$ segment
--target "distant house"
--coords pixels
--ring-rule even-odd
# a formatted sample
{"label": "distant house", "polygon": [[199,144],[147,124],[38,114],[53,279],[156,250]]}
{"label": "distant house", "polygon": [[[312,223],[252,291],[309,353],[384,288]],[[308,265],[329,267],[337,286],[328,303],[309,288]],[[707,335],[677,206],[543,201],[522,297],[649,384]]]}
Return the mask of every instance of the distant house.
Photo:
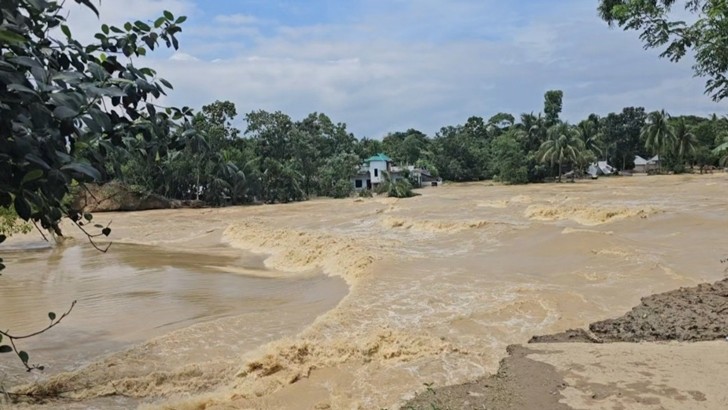
{"label": "distant house", "polygon": [[634,167],[633,172],[638,173],[645,173],[647,172],[648,160],[638,155],[636,155],[634,161]]}
{"label": "distant house", "polygon": [[400,167],[395,166],[393,160],[382,152],[365,160],[359,169],[357,173],[351,180],[356,190],[372,189],[384,181],[384,177],[383,173],[388,173],[393,181],[401,179],[408,178],[420,186],[436,186],[442,183],[441,178],[433,176],[428,170],[412,166]]}
{"label": "distant house", "polygon": [[359,190],[366,189],[371,189],[384,181],[383,172],[391,172],[393,162],[391,158],[384,154],[380,153],[365,160],[358,172],[352,179],[355,189]]}
{"label": "distant house", "polygon": [[616,173],[616,169],[614,168],[605,161],[599,161],[591,164],[586,172],[594,179],[602,175],[611,175]]}
{"label": "distant house", "polygon": [[636,173],[649,173],[658,170],[660,162],[659,155],[655,155],[655,156],[649,159],[645,159],[640,156],[635,156],[634,162],[635,166],[633,171]]}
{"label": "distant house", "polygon": [[654,170],[658,170],[660,166],[660,160],[659,155],[655,155],[655,156],[651,158],[648,160],[648,164],[647,171]]}

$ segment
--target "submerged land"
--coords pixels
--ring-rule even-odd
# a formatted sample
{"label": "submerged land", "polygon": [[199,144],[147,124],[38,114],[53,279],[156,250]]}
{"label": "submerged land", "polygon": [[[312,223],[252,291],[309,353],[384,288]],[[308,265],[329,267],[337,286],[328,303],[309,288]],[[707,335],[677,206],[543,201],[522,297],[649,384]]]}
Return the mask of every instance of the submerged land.
{"label": "submerged land", "polygon": [[[284,205],[95,214],[98,221],[113,220],[113,239],[131,261],[144,252],[167,256],[161,265],[190,270],[211,279],[221,275],[265,279],[265,289],[285,288],[292,281],[328,276],[343,281],[349,292],[341,292],[339,285],[300,285],[300,294],[321,296],[301,299],[286,291],[268,299],[240,293],[248,302],[217,315],[207,315],[146,339],[124,341],[123,332],[110,326],[104,337],[121,342],[85,362],[40,376],[35,383],[15,383],[21,406],[84,408],[89,407],[325,409],[433,408],[670,408],[723,409],[728,401],[724,388],[728,375],[728,341],[723,240],[728,223],[727,174],[644,176],[605,178],[574,183],[509,186],[480,183],[450,185],[420,191],[423,195],[410,199],[376,198],[325,199]],[[31,262],[19,256],[9,261],[4,280]],[[84,253],[85,263],[117,257]],[[236,294],[235,283],[226,280],[219,285]],[[259,256],[260,266],[253,259],[236,257],[236,252]],[[184,294],[183,300],[205,300],[206,296]],[[147,309],[145,321],[155,321],[154,309]],[[52,370],[53,356],[44,356]]]}

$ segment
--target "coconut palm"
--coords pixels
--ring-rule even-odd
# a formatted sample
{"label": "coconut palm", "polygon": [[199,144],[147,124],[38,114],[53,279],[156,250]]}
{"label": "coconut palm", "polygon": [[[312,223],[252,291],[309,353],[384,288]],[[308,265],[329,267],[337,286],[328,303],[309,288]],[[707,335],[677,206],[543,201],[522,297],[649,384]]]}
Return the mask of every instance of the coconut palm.
{"label": "coconut palm", "polygon": [[684,158],[686,154],[691,154],[696,151],[697,140],[694,134],[690,130],[685,122],[684,118],[679,118],[676,122],[673,130],[674,132],[674,149],[678,156],[680,163],[684,163]]}
{"label": "coconut palm", "polygon": [[395,180],[389,172],[383,171],[382,172],[383,181],[379,185],[376,190],[377,193],[386,193],[388,197],[405,198],[411,197],[415,195],[412,191],[412,184],[406,179],[399,179]]}
{"label": "coconut palm", "polygon": [[584,142],[580,139],[578,131],[573,127],[567,123],[558,123],[547,130],[548,139],[540,146],[538,157],[543,163],[548,162],[558,164],[559,173],[558,180],[561,181],[562,173],[562,167],[564,163],[577,163],[582,156],[584,149]]}
{"label": "coconut palm", "polygon": [[597,123],[591,119],[581,121],[578,125],[577,129],[586,149],[594,153],[595,156],[599,157],[602,153],[602,134],[599,130]]}
{"label": "coconut palm", "polygon": [[546,138],[547,130],[544,119],[541,114],[535,115],[533,113],[527,114],[521,114],[521,122],[517,126],[519,139],[525,143],[523,145],[527,151],[536,151],[545,140]]}
{"label": "coconut palm", "polygon": [[[641,136],[645,141],[645,148],[652,151],[655,155],[662,156],[667,148],[674,143],[674,131],[668,122],[669,116],[664,110],[651,112],[647,117],[647,121],[641,132]],[[659,161],[660,165],[661,168],[661,161]]]}

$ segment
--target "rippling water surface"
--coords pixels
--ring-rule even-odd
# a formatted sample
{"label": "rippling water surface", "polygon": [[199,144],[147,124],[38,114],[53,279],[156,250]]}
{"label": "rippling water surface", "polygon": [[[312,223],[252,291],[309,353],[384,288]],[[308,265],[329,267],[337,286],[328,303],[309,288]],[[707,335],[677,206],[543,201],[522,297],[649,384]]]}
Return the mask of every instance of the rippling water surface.
{"label": "rippling water surface", "polygon": [[44,326],[47,310],[61,311],[75,298],[80,303],[66,323],[28,344],[36,361],[50,365],[51,373],[89,363],[83,369],[41,380],[42,388],[52,388],[81,407],[109,395],[169,404],[167,408],[245,408],[268,409],[311,408],[354,409],[396,408],[428,383],[441,385],[465,382],[495,371],[509,344],[526,342],[532,335],[552,333],[625,313],[645,295],[724,278],[724,239],[728,221],[728,174],[605,178],[574,183],[503,186],[481,183],[450,185],[420,191],[423,195],[404,200],[383,197],[312,201],[283,205],[213,209],[191,209],[95,215],[101,224],[114,220],[112,252],[102,256],[85,243],[53,249],[1,252],[10,266],[0,279],[1,326],[19,331]]}
{"label": "rippling water surface", "polygon": [[[3,327],[16,335],[31,332],[48,325],[47,313],[53,311],[59,316],[77,299],[77,304],[70,315],[60,325],[42,335],[21,343],[31,354],[31,362],[46,365],[46,374],[72,369],[106,354],[118,351],[133,344],[191,325],[247,314],[252,320],[242,329],[231,329],[228,333],[219,335],[220,340],[236,338],[235,343],[241,353],[260,344],[289,334],[336,304],[346,294],[346,286],[342,280],[312,273],[306,277],[294,279],[263,277],[275,275],[263,265],[263,257],[238,250],[221,247],[198,251],[191,249],[181,252],[150,246],[114,244],[105,255],[85,243],[50,248],[42,243],[33,242],[5,247],[3,254],[7,267],[0,279],[0,309]],[[20,365],[7,354],[0,363],[1,369],[10,374],[16,374]]]}

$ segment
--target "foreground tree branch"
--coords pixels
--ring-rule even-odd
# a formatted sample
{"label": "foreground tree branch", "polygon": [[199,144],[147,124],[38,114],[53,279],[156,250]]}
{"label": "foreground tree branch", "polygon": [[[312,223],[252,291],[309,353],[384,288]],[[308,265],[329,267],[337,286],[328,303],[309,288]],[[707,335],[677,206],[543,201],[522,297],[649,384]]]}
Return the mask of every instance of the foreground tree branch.
{"label": "foreground tree branch", "polygon": [[71,313],[77,302],[74,300],[68,310],[59,317],[53,312],[49,312],[48,315],[50,322],[46,327],[38,331],[23,335],[14,335],[8,330],[4,331],[0,331],[0,342],[5,338],[9,339],[10,345],[0,345],[0,353],[7,353],[14,352],[21,361],[27,371],[31,371],[35,369],[39,370],[43,370],[45,366],[34,364],[31,365],[28,363],[29,359],[29,354],[25,351],[19,350],[15,343],[16,341],[26,339],[37,336],[46,332],[56,326]]}

